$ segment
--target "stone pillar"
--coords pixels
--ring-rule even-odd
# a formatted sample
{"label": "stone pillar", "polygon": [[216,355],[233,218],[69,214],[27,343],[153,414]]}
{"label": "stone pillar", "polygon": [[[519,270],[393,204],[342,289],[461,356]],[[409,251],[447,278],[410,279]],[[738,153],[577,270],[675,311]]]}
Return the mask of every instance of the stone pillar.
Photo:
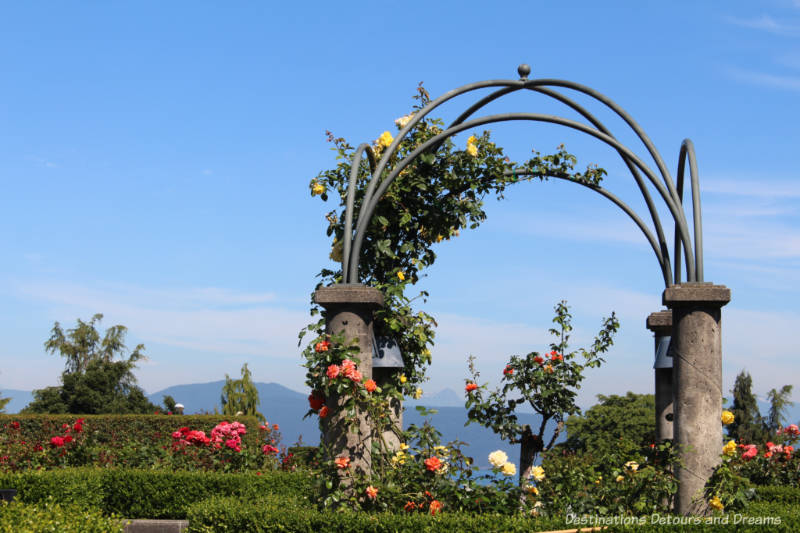
{"label": "stone pillar", "polygon": [[676,470],[679,484],[675,510],[678,514],[705,514],[709,510],[701,492],[714,467],[720,462],[722,442],[722,426],[720,418],[722,403],[721,307],[728,303],[731,297],[730,289],[724,286],[707,283],[685,283],[668,287],[663,294],[663,304],[673,311],[673,328],[672,342],[674,369],[674,441],[678,448],[682,465]]}
{"label": "stone pillar", "polygon": [[[402,432],[403,414],[403,402],[392,397],[389,401],[389,421],[392,427]],[[393,368],[373,368],[373,378],[380,387],[384,387],[387,384],[394,381],[399,369]],[[385,445],[387,453],[391,454],[400,450],[400,446],[402,442],[399,434],[390,428],[382,432],[382,438]]]}
{"label": "stone pillar", "polygon": [[654,365],[655,383],[655,416],[656,428],[655,437],[657,442],[673,439],[673,366],[671,350],[666,358],[659,356],[659,347],[669,343],[672,332],[672,312],[665,310],[652,313],[647,317],[646,328],[654,332],[656,361]]}
{"label": "stone pillar", "polygon": [[[359,284],[342,284],[318,289],[314,295],[314,301],[326,309],[326,329],[329,334],[343,334],[348,341],[356,338],[359,350],[357,366],[365,379],[372,377],[372,365],[373,311],[383,306],[383,295],[379,290]],[[342,400],[336,397],[326,398],[326,403],[331,413],[323,420],[323,443],[333,457],[349,457],[351,471],[361,471],[367,475],[371,474],[371,425],[364,414],[360,412],[358,427],[354,429],[347,426],[344,422],[340,407]]]}

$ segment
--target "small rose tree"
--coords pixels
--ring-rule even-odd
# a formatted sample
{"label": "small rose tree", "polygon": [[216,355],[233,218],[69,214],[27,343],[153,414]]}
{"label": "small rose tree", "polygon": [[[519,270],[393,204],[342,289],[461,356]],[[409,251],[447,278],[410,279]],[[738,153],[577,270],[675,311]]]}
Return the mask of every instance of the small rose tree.
{"label": "small rose tree", "polygon": [[[468,416],[467,424],[478,423],[491,429],[503,439],[520,446],[519,482],[521,487],[527,483],[538,454],[551,448],[562,430],[566,416],[581,413],[575,401],[586,368],[600,367],[604,360],[601,355],[609,349],[619,325],[614,313],[603,321],[603,325],[590,348],[567,352],[571,329],[571,315],[564,300],[555,306],[554,327],[548,331],[557,337],[557,342],[551,343],[549,353],[532,352],[525,356],[512,355],[503,371],[501,381],[502,387],[490,392],[487,384],[478,385],[479,373],[474,366],[474,357],[470,356],[469,367],[471,377],[466,384]],[[517,405],[529,404],[542,419],[535,431],[529,426],[519,422],[516,412]],[[552,421],[557,424],[545,445],[546,425]]]}

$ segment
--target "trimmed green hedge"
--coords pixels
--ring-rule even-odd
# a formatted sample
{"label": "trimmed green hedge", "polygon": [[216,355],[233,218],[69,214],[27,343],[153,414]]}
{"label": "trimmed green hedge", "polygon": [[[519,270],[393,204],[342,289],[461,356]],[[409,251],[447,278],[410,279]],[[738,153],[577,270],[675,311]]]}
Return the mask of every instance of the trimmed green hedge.
{"label": "trimmed green hedge", "polygon": [[248,531],[253,533],[280,532],[315,533],[322,531],[335,531],[345,533],[384,533],[405,532],[478,533],[501,532],[523,533],[604,526],[607,532],[677,532],[690,533],[729,530],[749,532],[792,532],[800,530],[800,510],[792,505],[755,503],[742,513],[703,518],[685,517],[662,515],[628,519],[631,523],[581,523],[563,518],[552,518],[483,514],[449,513],[445,511],[435,516],[417,513],[389,513],[321,512],[294,497],[273,496],[252,500],[216,496],[192,505],[188,510],[189,531],[199,533]]}
{"label": "trimmed green hedge", "polygon": [[248,447],[262,444],[259,437],[259,420],[253,416],[232,417],[224,415],[59,415],[32,415],[0,415],[0,431],[8,433],[11,422],[20,422],[19,436],[30,444],[48,445],[51,437],[64,435],[63,424],[73,425],[78,418],[84,418],[83,430],[90,433],[93,443],[112,447],[132,443],[162,445],[171,443],[173,432],[184,426],[204,431],[209,435],[214,426],[223,420],[238,421],[246,425],[247,431],[242,440]]}
{"label": "trimmed green hedge", "polygon": [[341,533],[444,532],[449,533],[474,531],[484,533],[496,531],[516,533],[563,529],[567,527],[563,519],[486,514],[476,515],[441,513],[435,516],[418,513],[390,513],[324,512],[300,503],[296,499],[272,496],[254,501],[244,501],[234,498],[216,496],[191,506],[187,515],[190,532],[202,533],[217,532],[242,532],[255,533],[270,532],[317,533],[324,531],[334,531]]}
{"label": "trimmed green hedge", "polygon": [[123,522],[119,518],[105,516],[98,510],[88,510],[84,508],[55,503],[51,500],[35,504],[27,504],[14,502],[10,504],[4,502],[0,503],[0,533],[43,533],[48,532],[71,533],[107,533],[122,532],[124,528]]}
{"label": "trimmed green hedge", "polygon": [[756,501],[773,502],[777,502],[787,504],[800,504],[800,487],[778,486],[760,486],[756,488]]}
{"label": "trimmed green hedge", "polygon": [[283,498],[300,498],[310,492],[312,484],[310,477],[298,472],[267,472],[261,475],[253,473],[229,473],[180,471],[176,472],[123,469],[87,469],[77,468],[49,471],[28,471],[0,475],[0,488],[17,488],[16,500],[25,503],[40,503],[51,497],[60,504],[67,504],[86,509],[100,509],[105,515],[114,514],[127,518],[184,519],[189,506],[201,500],[218,495],[233,496],[238,500],[245,501],[271,495]]}

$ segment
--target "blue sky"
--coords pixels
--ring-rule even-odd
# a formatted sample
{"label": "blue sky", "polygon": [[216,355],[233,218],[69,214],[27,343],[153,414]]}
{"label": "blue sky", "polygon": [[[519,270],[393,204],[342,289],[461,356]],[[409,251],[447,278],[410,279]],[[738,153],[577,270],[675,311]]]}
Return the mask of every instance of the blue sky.
{"label": "blue sky", "polygon": [[[27,389],[56,385],[64,363],[42,347],[55,320],[67,326],[102,311],[105,325],[128,325],[130,346],[144,342],[149,360],[138,369],[139,382],[149,393],[176,384],[219,380],[248,362],[255,379],[304,390],[296,333],[308,320],[308,300],[319,268],[329,264],[324,215],[328,207],[309,195],[308,180],[336,163],[324,134],[327,129],[355,144],[373,140],[410,109],[415,86],[422,80],[433,96],[472,81],[515,77],[518,63],[531,63],[534,77],[567,79],[595,87],[627,109],[647,132],[675,175],[680,141],[691,137],[698,153],[705,234],[705,279],[732,287],[733,301],[723,309],[724,385],[727,391],[741,368],[752,373],[756,393],[797,381],[800,278],[800,188],[797,163],[800,84],[800,1],[774,0],[763,2],[615,2],[591,3],[499,2],[492,5],[464,2],[266,3],[156,2],[4,3],[0,26],[0,241],[3,249],[0,264],[0,388]],[[488,201],[486,224],[439,246],[439,258],[422,285],[432,293],[424,308],[440,322],[427,391],[463,387],[467,354],[475,354],[484,377],[496,376],[509,355],[545,349],[553,304],[567,298],[575,316],[574,347],[588,343],[605,315],[615,309],[623,325],[606,365],[587,376],[581,402],[590,406],[596,393],[652,392],[652,338],[643,325],[647,314],[660,308],[663,286],[653,253],[630,220],[600,197],[566,182],[518,184],[502,202]],[[605,185],[642,212],[640,196],[612,152],[595,141],[553,125],[494,125],[492,134],[513,159],[524,160],[532,147],[547,153],[563,142],[583,165],[594,162],[610,170]],[[572,115],[536,95],[518,95],[490,109]],[[643,153],[619,121],[593,106],[621,140]],[[441,111],[452,119],[469,104],[461,99]]]}

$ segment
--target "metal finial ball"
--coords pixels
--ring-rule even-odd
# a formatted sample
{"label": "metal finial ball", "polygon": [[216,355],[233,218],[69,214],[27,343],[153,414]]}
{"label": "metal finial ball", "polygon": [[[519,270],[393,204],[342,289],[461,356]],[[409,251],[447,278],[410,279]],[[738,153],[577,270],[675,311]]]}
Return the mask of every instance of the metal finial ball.
{"label": "metal finial ball", "polygon": [[531,73],[531,67],[527,64],[522,63],[524,64],[519,65],[518,69],[517,70],[519,75],[522,80],[527,79],[528,75]]}

